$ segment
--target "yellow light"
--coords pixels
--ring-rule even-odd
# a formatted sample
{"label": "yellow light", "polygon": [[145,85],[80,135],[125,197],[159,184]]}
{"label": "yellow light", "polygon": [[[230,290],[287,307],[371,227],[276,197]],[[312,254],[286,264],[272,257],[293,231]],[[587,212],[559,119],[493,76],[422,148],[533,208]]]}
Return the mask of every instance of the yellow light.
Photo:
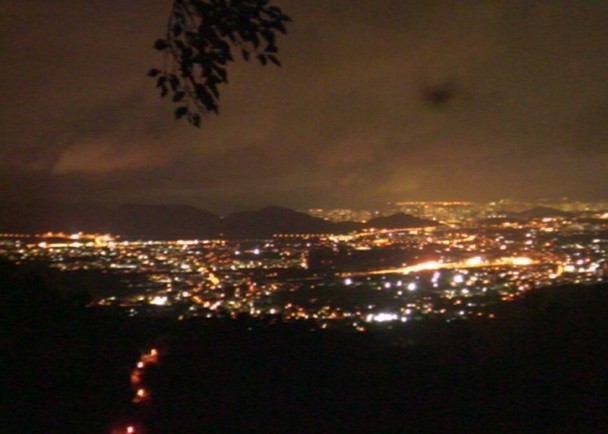
{"label": "yellow light", "polygon": [[467,265],[478,265],[482,263],[483,261],[482,257],[480,256],[476,256],[466,260]]}
{"label": "yellow light", "polygon": [[527,257],[516,257],[511,259],[511,261],[513,265],[528,265],[532,264],[533,260]]}
{"label": "yellow light", "polygon": [[411,266],[407,267],[406,268],[407,271],[411,272],[437,269],[443,267],[441,266],[443,265],[436,261],[430,261],[426,262]]}

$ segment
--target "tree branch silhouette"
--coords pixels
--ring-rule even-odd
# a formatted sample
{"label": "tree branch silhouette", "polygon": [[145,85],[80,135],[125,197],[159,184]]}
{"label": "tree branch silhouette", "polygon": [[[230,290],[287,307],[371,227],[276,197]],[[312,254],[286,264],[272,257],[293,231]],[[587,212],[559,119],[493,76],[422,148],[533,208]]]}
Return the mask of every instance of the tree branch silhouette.
{"label": "tree branch silhouette", "polygon": [[171,96],[172,102],[180,105],[175,110],[175,119],[185,119],[194,126],[200,127],[202,115],[211,112],[219,114],[220,85],[228,83],[227,63],[235,61],[235,53],[239,53],[246,62],[256,58],[263,66],[271,63],[280,66],[277,54],[276,35],[288,33],[284,24],[291,21],[290,17],[284,14],[281,8],[271,4],[269,0],[174,0],[167,24],[165,37],[155,42],[154,48],[164,54],[163,67],[150,69],[148,76],[155,78],[161,97]]}

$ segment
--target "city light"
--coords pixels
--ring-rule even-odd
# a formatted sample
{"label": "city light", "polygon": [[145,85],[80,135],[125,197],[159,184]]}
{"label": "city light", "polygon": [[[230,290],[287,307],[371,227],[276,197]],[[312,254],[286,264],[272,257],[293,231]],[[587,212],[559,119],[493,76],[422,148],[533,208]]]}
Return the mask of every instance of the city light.
{"label": "city light", "polygon": [[367,322],[384,322],[395,321],[399,318],[397,314],[387,313],[379,313],[377,314],[371,314],[367,315],[365,319],[366,319]]}
{"label": "city light", "polygon": [[[87,270],[112,275],[127,285],[121,292],[92,301],[96,307],[118,309],[128,316],[164,316],[185,319],[193,317],[212,318],[245,314],[255,317],[278,316],[284,320],[313,319],[321,324],[368,322],[381,323],[395,320],[394,313],[378,312],[381,308],[394,312],[408,312],[408,320],[468,318],[491,315],[497,300],[511,302],[533,288],[571,283],[579,285],[605,281],[608,275],[608,242],[605,238],[608,220],[595,217],[590,228],[584,213],[580,223],[574,217],[518,219],[517,225],[504,226],[502,220],[489,224],[495,205],[489,204],[487,210],[475,203],[427,202],[407,202],[401,211],[421,211],[420,217],[442,216],[450,225],[421,228],[364,229],[347,234],[278,234],[266,240],[117,241],[117,236],[83,233],[34,235],[30,240],[23,234],[7,233],[1,254],[21,262],[34,261],[46,262],[61,271]],[[135,369],[144,370],[147,363],[156,363],[157,358],[153,350],[138,362]],[[470,217],[475,209],[481,217],[477,222]],[[348,291],[334,292],[340,286],[349,287]]]}

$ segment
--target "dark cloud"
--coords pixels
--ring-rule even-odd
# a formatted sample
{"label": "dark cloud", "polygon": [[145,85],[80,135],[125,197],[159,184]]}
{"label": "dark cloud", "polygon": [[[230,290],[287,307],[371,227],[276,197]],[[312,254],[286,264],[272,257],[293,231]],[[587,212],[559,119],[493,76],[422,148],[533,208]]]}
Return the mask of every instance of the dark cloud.
{"label": "dark cloud", "polygon": [[399,1],[335,0],[320,2],[280,1],[294,20],[288,35],[279,41],[283,68],[263,68],[253,64],[235,64],[230,68],[230,85],[223,90],[219,117],[206,117],[201,131],[172,120],[172,106],[159,98],[145,71],[163,61],[150,46],[161,35],[171,1],[22,0],[1,2],[3,78],[0,87],[4,100],[0,122],[0,193],[5,198],[45,198],[107,202],[188,203],[208,208],[231,209],[277,204],[299,207],[340,205],[354,206],[412,199],[493,199],[505,196],[528,198],[567,195],[584,198],[605,198],[608,183],[602,162],[607,157],[608,41],[608,3],[596,1],[531,2],[522,0],[407,2]]}

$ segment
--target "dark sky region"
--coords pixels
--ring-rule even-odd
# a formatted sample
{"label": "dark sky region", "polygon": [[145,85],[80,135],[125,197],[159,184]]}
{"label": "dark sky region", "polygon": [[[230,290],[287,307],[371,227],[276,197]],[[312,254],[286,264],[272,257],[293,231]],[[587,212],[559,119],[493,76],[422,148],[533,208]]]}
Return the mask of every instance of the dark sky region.
{"label": "dark sky region", "polygon": [[389,201],[453,199],[488,200],[506,197],[525,199],[566,196],[583,199],[606,199],[608,190],[608,1],[602,0],[493,0],[477,1],[327,0],[319,1],[281,0],[277,2],[294,19],[287,36],[278,40],[283,69],[239,62],[230,66],[230,84],[222,90],[221,117],[209,116],[200,130],[173,120],[173,106],[158,97],[153,80],[145,76],[149,68],[160,65],[163,57],[151,47],[163,34],[171,0],[0,0],[1,38],[0,194],[2,199],[48,199],[77,202],[122,203],[185,203],[211,210],[231,211],[274,204],[300,208],[319,206],[369,206]]}

